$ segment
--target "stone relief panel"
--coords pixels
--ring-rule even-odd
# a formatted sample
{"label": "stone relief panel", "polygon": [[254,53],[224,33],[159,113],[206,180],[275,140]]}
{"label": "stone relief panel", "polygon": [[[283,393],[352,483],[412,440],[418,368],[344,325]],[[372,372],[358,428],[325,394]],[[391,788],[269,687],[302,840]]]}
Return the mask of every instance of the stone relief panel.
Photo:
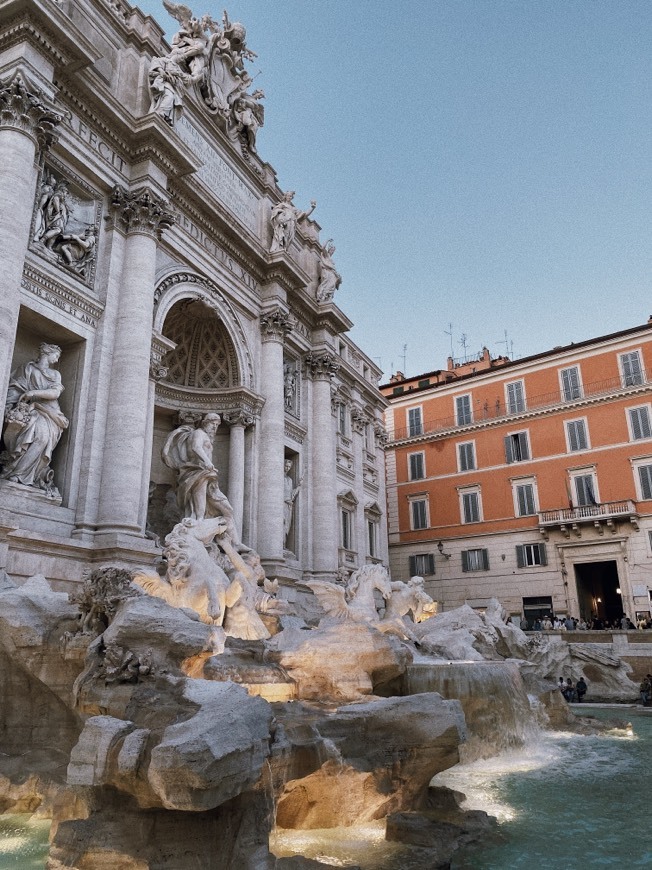
{"label": "stone relief panel", "polygon": [[93,287],[95,275],[97,248],[102,205],[100,197],[70,173],[48,162],[42,168],[37,189],[32,226],[30,248],[42,257],[73,275],[89,287]]}

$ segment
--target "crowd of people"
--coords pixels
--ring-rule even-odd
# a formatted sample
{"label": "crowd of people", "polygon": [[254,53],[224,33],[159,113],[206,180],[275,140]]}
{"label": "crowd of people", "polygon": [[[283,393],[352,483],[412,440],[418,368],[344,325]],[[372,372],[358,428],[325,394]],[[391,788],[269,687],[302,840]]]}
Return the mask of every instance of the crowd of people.
{"label": "crowd of people", "polygon": [[581,703],[583,700],[589,686],[582,675],[574,685],[571,678],[566,678],[566,682],[560,675],[558,683],[558,688],[568,703],[574,702]]}
{"label": "crowd of people", "polygon": [[547,631],[556,630],[565,631],[604,630],[608,631],[619,630],[652,630],[652,620],[649,615],[638,619],[636,624],[626,615],[612,620],[602,619],[596,616],[587,621],[570,616],[564,617],[547,615],[542,618],[538,617],[532,620],[524,616],[521,620],[520,626],[523,631]]}

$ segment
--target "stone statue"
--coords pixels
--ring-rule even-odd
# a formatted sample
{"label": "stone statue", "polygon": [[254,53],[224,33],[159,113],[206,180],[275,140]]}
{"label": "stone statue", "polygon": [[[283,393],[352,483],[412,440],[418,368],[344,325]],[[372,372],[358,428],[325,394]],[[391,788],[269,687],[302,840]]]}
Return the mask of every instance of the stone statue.
{"label": "stone statue", "polygon": [[335,246],[330,238],[321,249],[320,260],[320,275],[316,295],[317,300],[321,302],[331,301],[342,280],[335,268],[332,258],[332,256],[335,251]]}
{"label": "stone statue", "polygon": [[284,399],[285,409],[289,411],[293,411],[295,407],[295,398],[297,382],[296,367],[289,363],[284,363]]}
{"label": "stone statue", "polygon": [[[68,192],[68,184],[64,181],[59,181],[41,209],[42,213],[42,230],[40,236],[40,240],[46,248],[52,250],[56,242],[64,232],[71,214]],[[43,190],[41,196],[43,199]]]}
{"label": "stone statue", "polygon": [[292,521],[295,501],[300,489],[304,477],[302,477],[296,487],[290,473],[293,463],[291,459],[286,459],[284,465],[285,474],[284,477],[284,525],[284,542],[287,543],[287,539]]}
{"label": "stone statue", "polygon": [[224,571],[210,555],[207,548],[217,536],[227,535],[227,523],[223,517],[215,517],[208,519],[183,519],[165,539],[164,555],[169,565],[165,579],[146,572],[137,572],[132,580],[147,593],[163,599],[173,606],[190,608],[198,614],[202,622],[219,626],[223,624],[227,607],[234,606],[243,593],[242,587],[238,580],[231,581]]}
{"label": "stone statue", "polygon": [[292,202],[294,191],[287,191],[280,202],[272,208],[270,218],[273,232],[273,236],[270,248],[271,253],[288,250],[295,235],[298,221],[309,216],[313,212],[317,205],[316,201],[312,200],[310,210],[302,211],[294,206]]}
{"label": "stone statue", "polygon": [[53,344],[44,343],[40,346],[38,358],[18,367],[11,375],[6,403],[4,439],[6,450],[1,457],[3,468],[0,477],[18,483],[43,490],[50,498],[61,498],[54,483],[54,473],[50,466],[53,452],[69,422],[62,412],[58,400],[63,390],[60,373],[53,368],[60,358],[61,348]]}
{"label": "stone statue", "polygon": [[223,516],[227,525],[227,533],[232,541],[239,542],[233,516],[233,508],[219,486],[218,471],[213,464],[212,455],[214,439],[221,421],[220,414],[210,412],[203,416],[198,425],[188,424],[182,425],[170,434],[162,451],[162,458],[164,463],[178,472],[177,491],[177,502],[183,516],[195,520],[202,520],[206,517]]}
{"label": "stone statue", "polygon": [[226,10],[220,25],[210,15],[194,16],[190,8],[185,5],[163,0],[164,8],[180,23],[180,30],[173,36],[171,50],[167,56],[153,59],[150,67],[149,80],[152,101],[150,110],[159,114],[172,126],[181,112],[183,89],[194,84],[207,109],[225,119],[228,134],[233,138],[240,138],[244,154],[255,151],[256,131],[263,125],[264,113],[259,101],[264,95],[262,91],[246,93],[253,80],[244,67],[244,60],[252,60],[257,56],[246,47],[246,31],[242,23],[230,21]]}
{"label": "stone statue", "polygon": [[180,62],[182,58],[178,50],[173,49],[168,56],[151,59],[148,76],[151,99],[149,111],[158,114],[172,127],[182,112],[182,90],[191,80],[191,76],[184,71]]}
{"label": "stone statue", "polygon": [[411,612],[413,621],[419,624],[437,613],[437,604],[424,590],[424,578],[415,575],[407,583],[400,581],[392,582],[392,593],[386,605],[384,619],[402,618]]}

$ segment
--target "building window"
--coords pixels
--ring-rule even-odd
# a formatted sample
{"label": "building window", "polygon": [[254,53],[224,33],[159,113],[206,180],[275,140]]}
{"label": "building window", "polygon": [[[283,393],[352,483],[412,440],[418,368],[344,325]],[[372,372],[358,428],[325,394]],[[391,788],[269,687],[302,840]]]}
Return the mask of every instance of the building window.
{"label": "building window", "polygon": [[417,530],[428,528],[428,520],[427,499],[419,498],[421,499],[412,499],[410,502],[412,529]]}
{"label": "building window", "polygon": [[640,440],[652,437],[652,428],[650,422],[649,406],[640,406],[642,407],[628,409],[630,434],[632,440]]}
{"label": "building window", "polygon": [[393,395],[399,395],[403,393],[404,391],[404,386],[395,386],[392,391]]}
{"label": "building window", "polygon": [[462,522],[466,524],[470,523],[481,522],[481,516],[480,491],[477,489],[472,491],[460,492]]}
{"label": "building window", "polygon": [[341,548],[348,550],[353,550],[352,533],[352,513],[348,510],[342,509],[340,513],[341,525]]}
{"label": "building window", "polygon": [[417,480],[425,478],[425,459],[423,451],[417,453],[413,453],[408,455],[409,463],[409,480]]}
{"label": "building window", "polygon": [[595,506],[599,503],[596,497],[596,487],[594,474],[590,473],[588,474],[578,474],[573,477],[575,493],[575,506],[580,507]]}
{"label": "building window", "polygon": [[416,576],[435,575],[435,565],[434,554],[430,553],[422,554],[411,555],[409,558],[409,570],[410,576]]}
{"label": "building window", "polygon": [[461,554],[462,558],[462,572],[472,572],[476,571],[489,570],[489,564],[488,549],[475,549],[463,550]]}
{"label": "building window", "polygon": [[510,414],[523,413],[526,409],[524,384],[522,380],[506,384],[505,388],[506,394],[506,402],[507,412]]}
{"label": "building window", "polygon": [[569,452],[574,452],[589,449],[586,421],[582,419],[579,420],[567,421],[565,425],[566,427],[567,444]]}
{"label": "building window", "polygon": [[514,497],[516,513],[517,516],[530,516],[536,513],[535,487],[533,482],[521,482],[514,485]]}
{"label": "building window", "polygon": [[455,398],[456,420],[458,426],[467,425],[473,422],[471,403],[471,396],[467,394],[468,395],[459,396]]}
{"label": "building window", "polygon": [[421,388],[426,388],[431,385],[430,384],[430,380],[428,379],[423,379],[418,381],[418,387]]}
{"label": "building window", "polygon": [[506,436],[504,440],[505,448],[506,462],[509,464],[516,462],[526,461],[530,459],[530,452],[527,432],[518,432]]}
{"label": "building window", "polygon": [[652,465],[639,465],[637,468],[639,478],[640,490],[640,496],[641,500],[652,500]]}
{"label": "building window", "polygon": [[632,386],[644,383],[643,369],[642,369],[640,352],[638,350],[619,355],[620,361],[623,386]]}
{"label": "building window", "polygon": [[458,467],[460,472],[472,470],[476,469],[475,446],[474,442],[465,442],[458,444]]}
{"label": "building window", "polygon": [[517,567],[521,568],[526,567],[543,566],[547,565],[547,557],[545,544],[541,543],[534,544],[516,545]]}
{"label": "building window", "polygon": [[412,408],[408,410],[408,426],[409,436],[415,436],[423,434],[422,417],[422,410],[420,406],[416,408]]}
{"label": "building window", "polygon": [[378,547],[377,543],[378,539],[377,532],[377,523],[373,520],[367,519],[367,535],[368,555],[374,559],[378,554]]}
{"label": "building window", "polygon": [[568,402],[582,397],[582,391],[579,367],[574,366],[560,370],[560,374],[561,391],[563,400]]}

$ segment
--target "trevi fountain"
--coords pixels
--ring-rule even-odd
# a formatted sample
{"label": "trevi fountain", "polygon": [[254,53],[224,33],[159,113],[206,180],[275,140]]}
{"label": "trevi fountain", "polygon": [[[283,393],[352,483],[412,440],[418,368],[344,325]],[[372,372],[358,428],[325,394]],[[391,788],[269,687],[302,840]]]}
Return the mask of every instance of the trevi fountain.
{"label": "trevi fountain", "polygon": [[[341,866],[403,870],[455,866],[521,866],[516,859],[488,858],[498,841],[509,795],[495,791],[509,769],[524,782],[526,765],[560,750],[555,738],[607,734],[596,720],[576,719],[557,689],[557,678],[587,676],[593,701],[631,701],[638,694],[626,664],[598,644],[565,644],[558,636],[530,637],[506,621],[500,603],[439,613],[421,577],[388,576],[380,370],[345,334],[352,324],[333,301],[340,284],[333,241],[320,242],[314,202],[300,209],[257,152],[264,97],[245,68],[252,58],[243,24],[163,0],[179,27],[168,45],[159,24],[123,0],[4,0],[0,4],[0,262],[4,279],[0,310],[0,395],[5,396],[0,482],[0,867],[99,870],[263,870]],[[585,752],[581,776],[601,764]]]}

